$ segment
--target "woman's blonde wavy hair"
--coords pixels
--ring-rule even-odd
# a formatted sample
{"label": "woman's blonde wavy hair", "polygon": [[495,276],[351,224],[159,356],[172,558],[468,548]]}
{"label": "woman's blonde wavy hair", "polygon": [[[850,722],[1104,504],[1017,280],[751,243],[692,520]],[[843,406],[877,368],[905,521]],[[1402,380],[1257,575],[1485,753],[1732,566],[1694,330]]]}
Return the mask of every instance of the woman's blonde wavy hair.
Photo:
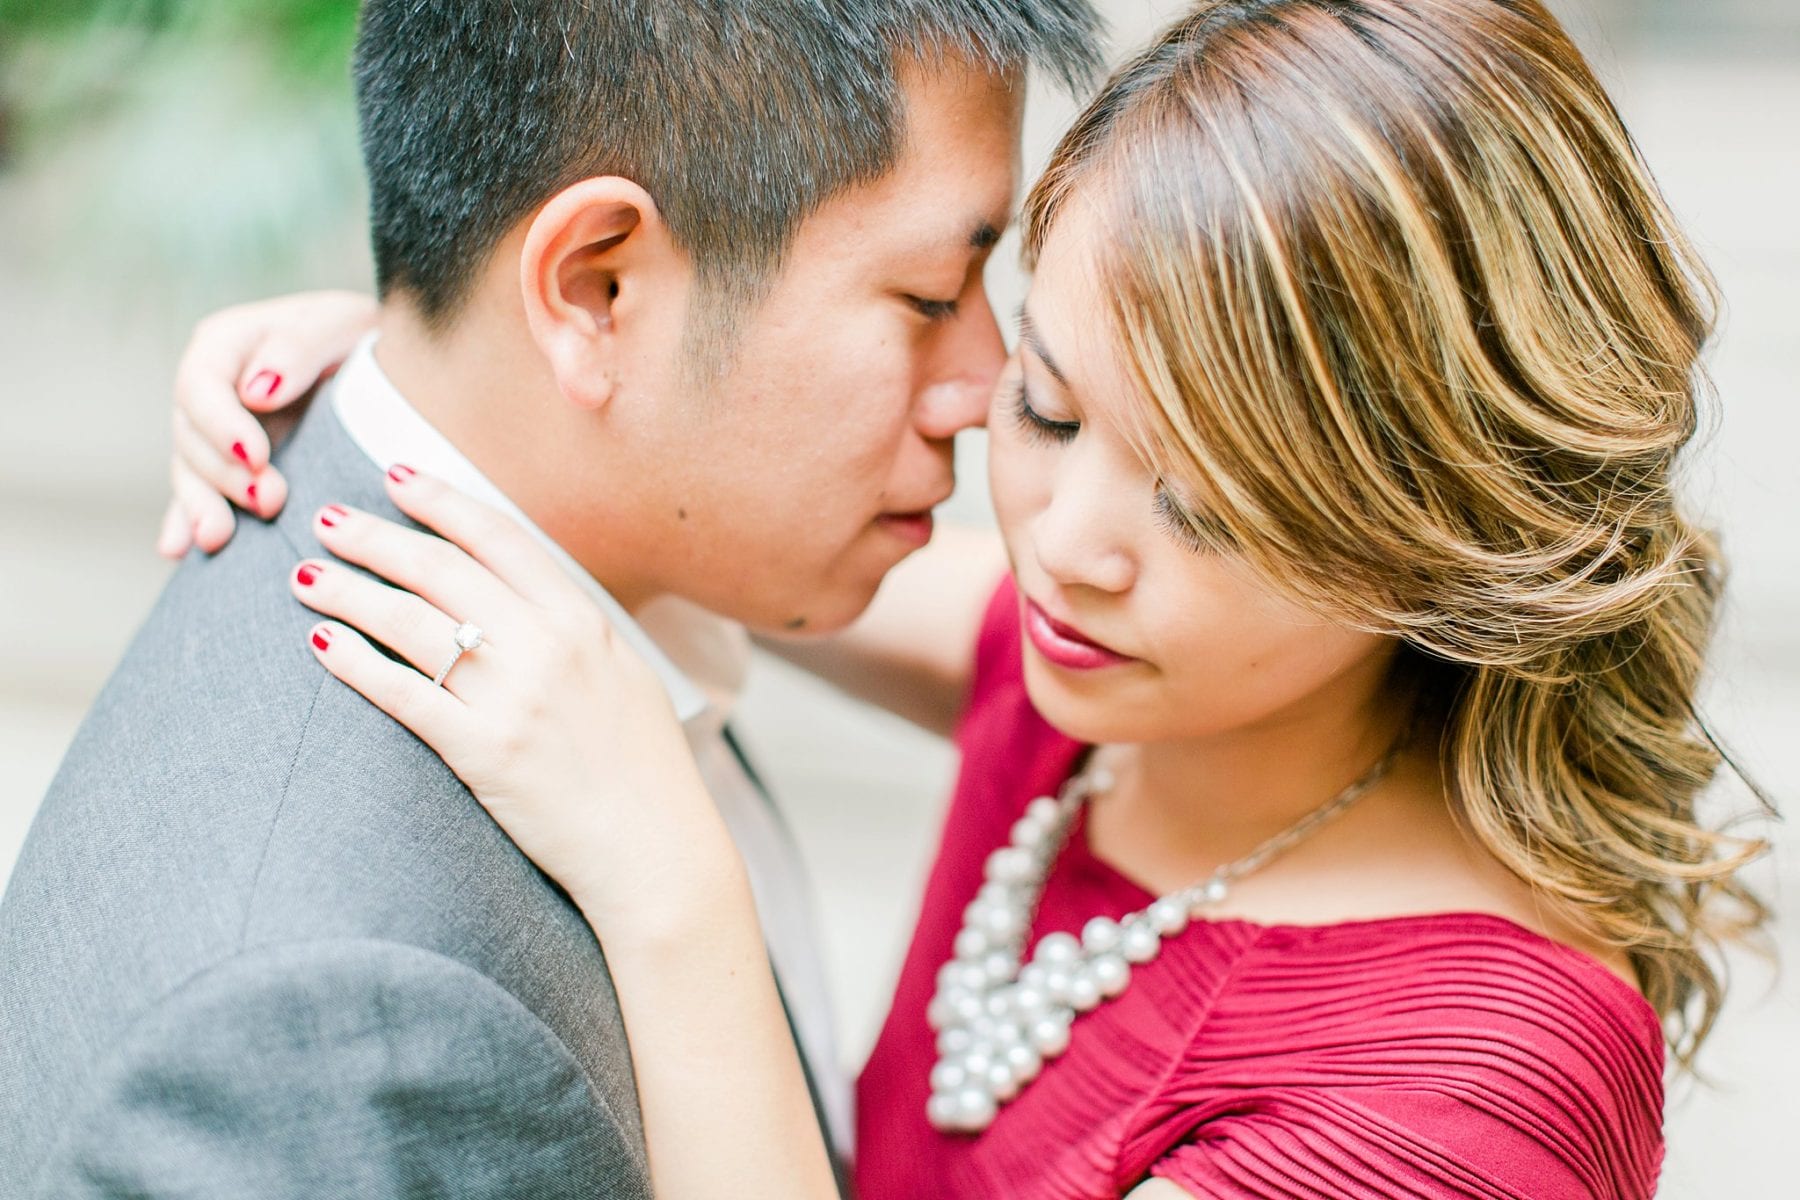
{"label": "woman's blonde wavy hair", "polygon": [[1673,487],[1677,455],[1693,435],[1716,299],[1710,279],[1666,207],[1608,97],[1565,32],[1537,0],[1206,0],[1115,76],[1063,140],[1026,206],[1026,253],[1034,259],[1059,211],[1077,192],[1107,213],[1108,243],[1097,256],[1123,354],[1148,402],[1136,435],[1149,462],[1206,501],[1205,525],[1270,578],[1336,619],[1403,639],[1439,735],[1447,789],[1479,841],[1582,930],[1627,952],[1681,1062],[1688,1066],[1716,1016],[1725,988],[1712,951],[1764,924],[1766,910],[1735,876],[1763,845],[1704,827],[1694,809],[1723,758],[1693,708],[1723,576],[1713,537],[1683,519]]}

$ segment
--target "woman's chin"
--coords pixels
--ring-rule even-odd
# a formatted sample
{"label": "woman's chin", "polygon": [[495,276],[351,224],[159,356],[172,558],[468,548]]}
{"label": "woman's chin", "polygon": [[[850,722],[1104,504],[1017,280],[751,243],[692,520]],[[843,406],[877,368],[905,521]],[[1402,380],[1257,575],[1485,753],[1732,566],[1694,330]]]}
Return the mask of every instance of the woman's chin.
{"label": "woman's chin", "polygon": [[1024,673],[1027,693],[1035,710],[1050,724],[1070,739],[1091,744],[1153,741],[1167,736],[1167,713],[1160,713],[1140,681],[1101,678],[1094,672],[1072,673],[1040,661],[1029,646],[1025,648]]}

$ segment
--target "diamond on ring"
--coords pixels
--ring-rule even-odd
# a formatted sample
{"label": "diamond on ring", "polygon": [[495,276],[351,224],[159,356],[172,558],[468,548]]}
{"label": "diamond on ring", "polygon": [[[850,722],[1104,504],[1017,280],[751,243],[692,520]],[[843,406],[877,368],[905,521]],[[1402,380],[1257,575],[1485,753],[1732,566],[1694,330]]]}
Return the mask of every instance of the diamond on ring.
{"label": "diamond on ring", "polygon": [[481,646],[484,640],[483,631],[473,623],[461,622],[453,632],[454,650],[449,658],[431,681],[434,687],[441,687],[452,669],[464,654]]}

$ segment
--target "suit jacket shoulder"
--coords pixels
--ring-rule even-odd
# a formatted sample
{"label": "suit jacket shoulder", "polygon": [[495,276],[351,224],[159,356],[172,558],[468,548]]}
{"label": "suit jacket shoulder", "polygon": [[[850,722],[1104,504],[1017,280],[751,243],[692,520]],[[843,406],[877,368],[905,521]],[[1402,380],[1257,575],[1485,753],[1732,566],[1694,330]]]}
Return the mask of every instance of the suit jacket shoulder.
{"label": "suit jacket shoulder", "polygon": [[459,965],[510,995],[565,1044],[630,1141],[642,1145],[628,1049],[602,954],[575,907],[515,849],[445,765],[406,731],[322,671],[306,646],[315,615],[292,599],[287,578],[300,558],[324,554],[309,531],[318,507],[336,501],[399,518],[386,500],[379,471],[350,441],[323,398],[280,454],[292,488],[286,511],[273,526],[245,520],[230,545],[215,557],[192,555],[178,570],[79,731],[35,819],[0,906],[0,1141],[0,1195],[40,1160],[107,1055],[143,1017],[222,964],[264,962],[253,952],[283,944],[373,940],[410,947]]}

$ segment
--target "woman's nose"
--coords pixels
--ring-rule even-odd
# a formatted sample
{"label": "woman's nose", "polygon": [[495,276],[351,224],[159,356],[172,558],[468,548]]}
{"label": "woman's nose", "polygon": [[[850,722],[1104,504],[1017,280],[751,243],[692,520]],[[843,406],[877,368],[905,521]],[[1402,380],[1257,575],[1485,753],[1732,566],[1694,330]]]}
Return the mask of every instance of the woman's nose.
{"label": "woman's nose", "polygon": [[1083,587],[1116,594],[1129,590],[1136,578],[1136,560],[1124,532],[1131,528],[1117,501],[1123,489],[1116,482],[1109,485],[1073,463],[1065,463],[1052,487],[1049,503],[1041,510],[1031,528],[1031,540],[1040,568],[1061,587]]}

